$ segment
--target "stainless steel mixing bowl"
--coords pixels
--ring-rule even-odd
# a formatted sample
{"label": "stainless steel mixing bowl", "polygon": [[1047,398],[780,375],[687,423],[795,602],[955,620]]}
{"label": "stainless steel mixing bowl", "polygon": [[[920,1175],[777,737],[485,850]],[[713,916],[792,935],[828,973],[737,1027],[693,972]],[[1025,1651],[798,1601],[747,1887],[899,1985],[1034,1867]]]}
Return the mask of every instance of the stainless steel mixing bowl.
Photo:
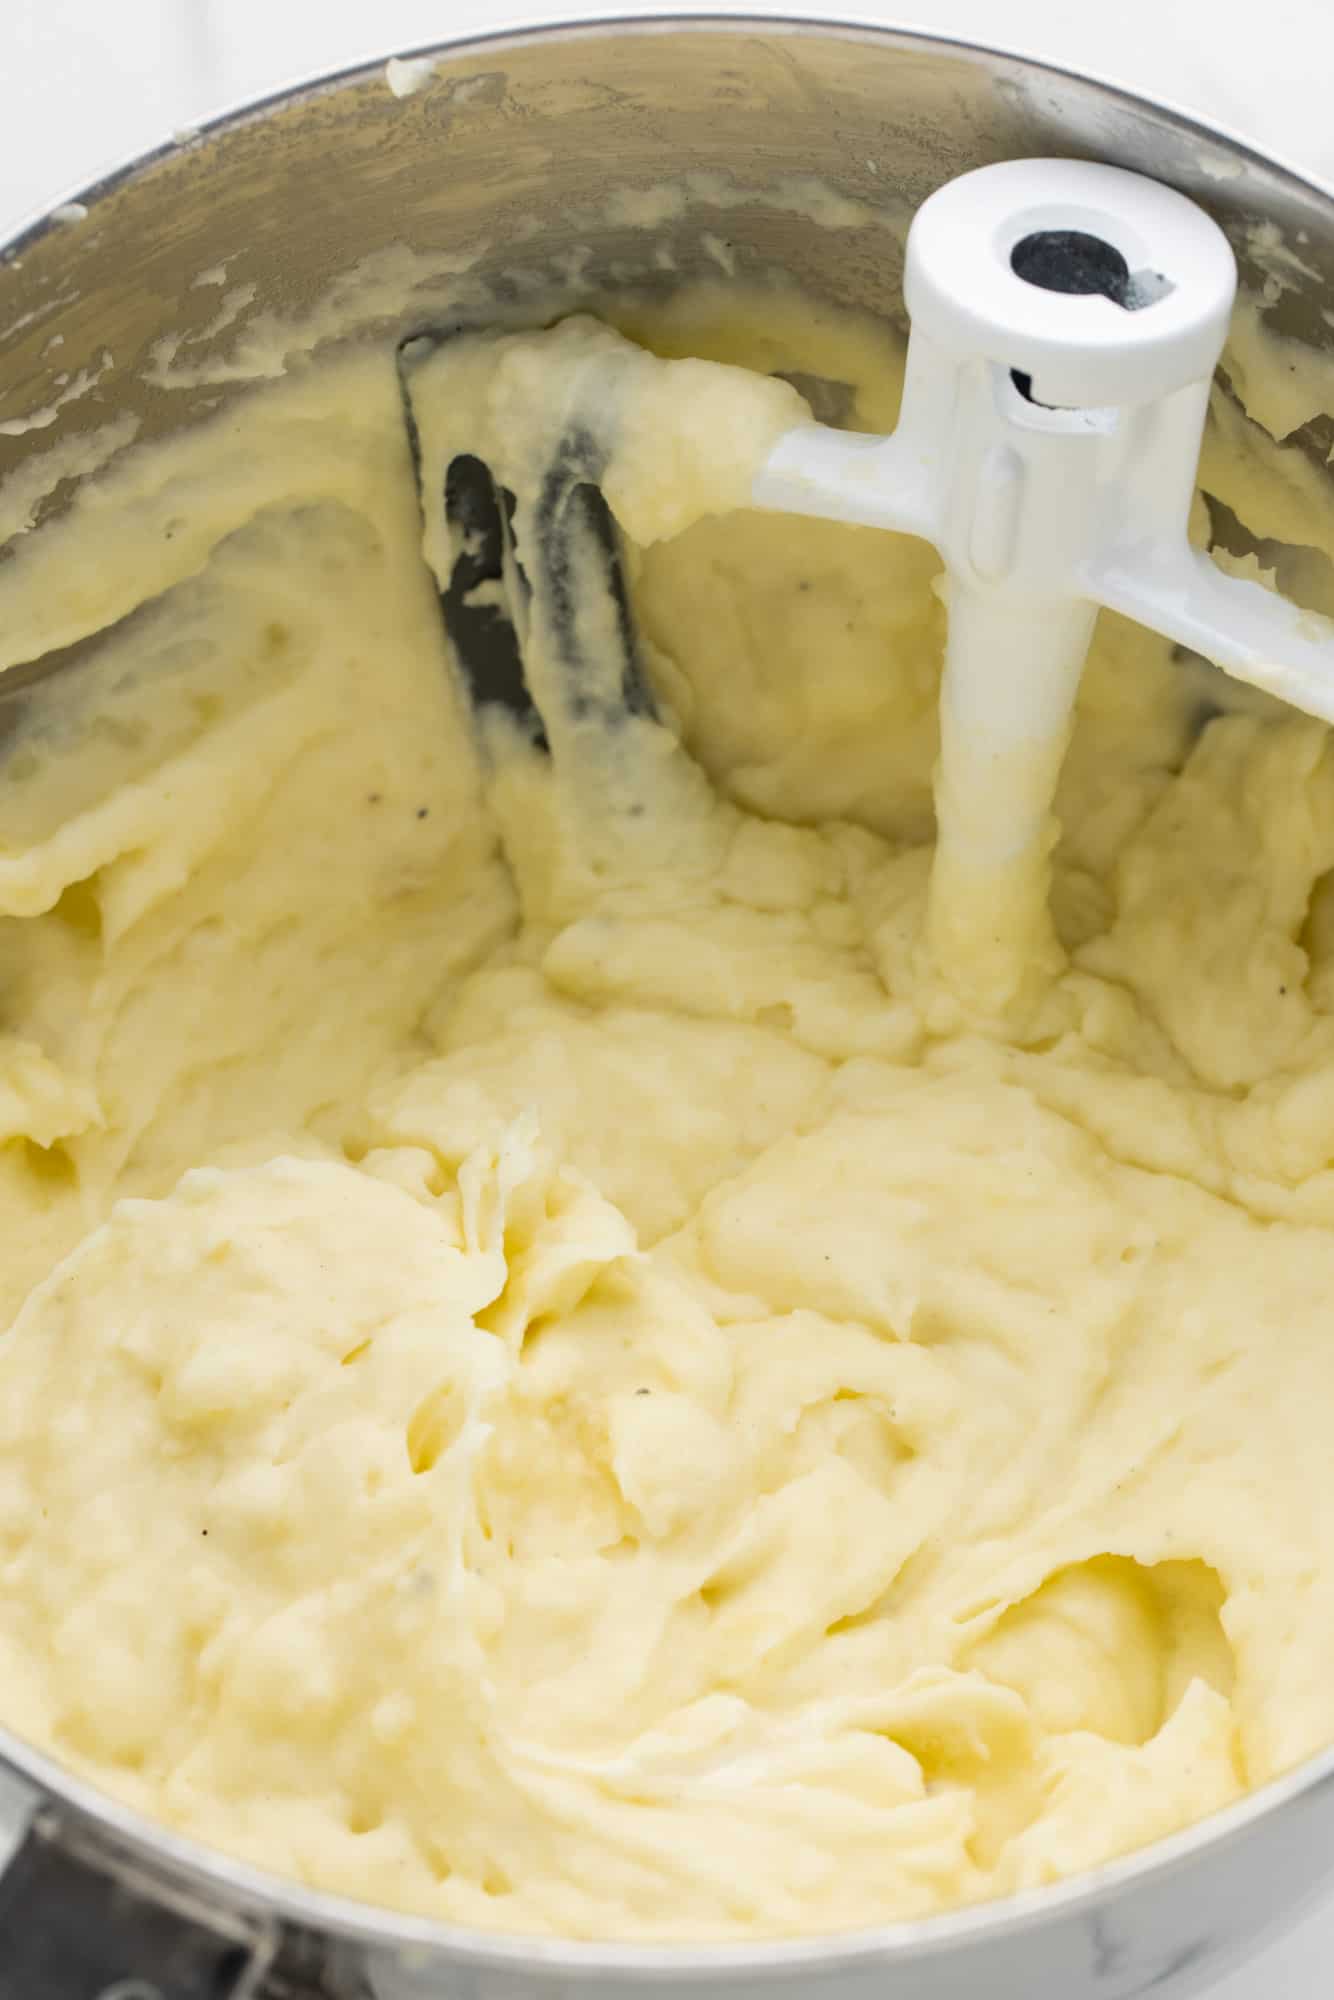
{"label": "stainless steel mixing bowl", "polygon": [[[903,234],[910,209],[949,176],[1009,156],[1053,154],[1105,159],[1155,175],[1199,199],[1230,233],[1247,283],[1263,286],[1267,222],[1298,252],[1269,306],[1276,325],[1313,345],[1334,345],[1334,197],[1227,138],[1111,88],[1010,56],[906,33],[792,19],[639,19],[500,36],[442,48],[423,88],[399,97],[379,64],[247,109],[116,174],[0,252],[0,533],[37,531],[68,497],[67,457],[95,436],[105,454],[169,434],[251,391],[237,344],[264,332],[263,352],[311,348],[334,322],[398,338],[428,324],[542,314],[632,286],[663,289],[695,274],[782,272],[820,297],[899,318]],[[235,2000],[259,1994],[515,2000],[575,1993],[764,1996],[796,1991],[853,2000],[1111,2000],[1195,1992],[1297,1911],[1334,1872],[1334,1752],[1193,1830],[1095,1874],[1021,1899],[860,1934],[749,1948],[639,1948],[551,1943],[446,1930],[273,1880],[156,1828],[0,1732],[0,1798],[14,1830],[0,1891],[0,2000]],[[42,679],[71,665],[60,657],[17,669],[0,704],[41,698]],[[347,273],[370,258],[380,286],[375,304]],[[676,192],[635,203],[623,196],[666,184]]]}

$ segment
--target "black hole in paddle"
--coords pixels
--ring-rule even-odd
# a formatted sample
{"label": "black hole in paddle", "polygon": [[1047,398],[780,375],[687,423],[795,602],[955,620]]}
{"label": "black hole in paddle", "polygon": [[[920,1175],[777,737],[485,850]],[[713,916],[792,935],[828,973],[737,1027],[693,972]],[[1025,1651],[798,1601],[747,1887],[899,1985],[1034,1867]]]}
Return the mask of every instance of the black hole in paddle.
{"label": "black hole in paddle", "polygon": [[1011,269],[1025,282],[1051,292],[1073,295],[1101,295],[1127,308],[1130,270],[1124,257],[1115,247],[1094,235],[1072,230],[1046,230],[1033,233],[1021,240],[1011,252]]}

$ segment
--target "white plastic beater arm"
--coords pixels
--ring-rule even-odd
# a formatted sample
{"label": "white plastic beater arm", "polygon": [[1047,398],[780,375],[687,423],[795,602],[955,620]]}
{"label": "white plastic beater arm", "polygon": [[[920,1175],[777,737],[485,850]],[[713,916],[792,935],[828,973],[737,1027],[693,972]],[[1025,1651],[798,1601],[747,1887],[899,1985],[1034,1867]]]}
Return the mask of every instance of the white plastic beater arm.
{"label": "white plastic beater arm", "polygon": [[1234,676],[1323,721],[1334,723],[1334,621],[1297,607],[1257,583],[1224,575],[1206,555],[1188,549],[1174,550],[1140,546],[1101,566],[1090,582],[1090,595],[1098,602],[1203,655]]}
{"label": "white plastic beater arm", "polygon": [[842,431],[817,424],[795,427],[782,435],[752,483],[752,501],[757,507],[889,529],[934,540],[940,531],[930,459],[914,446],[901,427],[890,436]]}
{"label": "white plastic beater arm", "polygon": [[752,496],[754,505],[770,510],[808,514],[912,534],[939,543],[952,466],[948,443],[955,430],[957,397],[956,370],[943,365],[929,342],[917,337],[909,343],[899,424],[890,436],[838,430],[819,424],[801,425],[782,435],[753,481]]}

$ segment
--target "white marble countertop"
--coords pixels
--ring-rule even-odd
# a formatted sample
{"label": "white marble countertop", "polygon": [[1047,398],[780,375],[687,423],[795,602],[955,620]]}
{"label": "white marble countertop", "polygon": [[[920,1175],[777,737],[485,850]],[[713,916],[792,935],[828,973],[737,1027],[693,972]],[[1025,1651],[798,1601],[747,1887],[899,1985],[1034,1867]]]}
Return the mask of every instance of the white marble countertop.
{"label": "white marble countertop", "polygon": [[[764,12],[759,0],[718,0],[715,6],[670,7],[662,0],[430,0],[217,0],[0,0],[0,242],[24,221],[119,162],[222,110],[315,72],[412,49],[462,33],[579,13]],[[1301,170],[1334,183],[1334,120],[1328,107],[1334,66],[1334,0],[1115,0],[877,0],[790,0],[788,10],[913,25],[1011,48],[1107,77],[1220,124]],[[1325,2000],[1334,1963],[1334,1900],[1259,1958],[1211,1987],[1206,2000]]]}

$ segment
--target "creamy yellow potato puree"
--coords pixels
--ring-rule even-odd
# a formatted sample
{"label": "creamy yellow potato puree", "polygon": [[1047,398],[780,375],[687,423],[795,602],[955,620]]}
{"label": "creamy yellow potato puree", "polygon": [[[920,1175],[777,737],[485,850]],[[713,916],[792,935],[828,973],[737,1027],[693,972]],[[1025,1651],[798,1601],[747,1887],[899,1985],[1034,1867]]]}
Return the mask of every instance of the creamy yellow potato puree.
{"label": "creamy yellow potato puree", "polygon": [[[584,1937],[723,1938],[815,1931],[921,1914],[1062,1876],[1190,1822],[1334,1738],[1334,759],[1323,727],[1239,693],[1104,615],[1061,785],[1052,906],[1059,943],[1022,1018],[976,1019],[922,965],[942,613],[925,544],[743,509],[738,467],[801,407],[784,385],[645,365],[642,410],[703,448],[640,461],[631,422],[608,488],[633,537],[633,590],[667,726],[590,729],[547,678],[554,757],[469,717],[443,636],[390,354],[316,365],[185,441],[126,459],[14,554],[0,583],[6,662],[104,633],[6,715],[0,807],[0,1282],[0,1718],[75,1769],[188,1834],[317,1885],[454,1921]],[[885,335],[770,299],[748,326],[702,302],[629,329],[661,350],[852,381],[860,428],[893,422],[899,365]],[[1205,480],[1261,536],[1313,543],[1321,474],[1220,400]],[[513,412],[485,347],[415,377],[425,459]],[[541,342],[510,349],[510,367],[543,368]]]}

